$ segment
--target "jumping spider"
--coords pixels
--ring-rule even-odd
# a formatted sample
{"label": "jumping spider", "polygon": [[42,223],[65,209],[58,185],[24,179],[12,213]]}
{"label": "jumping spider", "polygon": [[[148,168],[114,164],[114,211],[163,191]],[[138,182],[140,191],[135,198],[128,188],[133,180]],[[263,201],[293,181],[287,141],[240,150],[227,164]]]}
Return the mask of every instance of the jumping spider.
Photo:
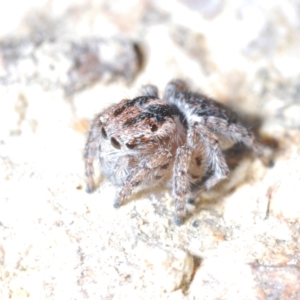
{"label": "jumping spider", "polygon": [[226,163],[221,147],[221,141],[241,142],[256,152],[260,152],[259,147],[252,133],[239,123],[235,114],[223,105],[201,94],[189,92],[185,83],[179,79],[169,82],[164,92],[163,99],[159,99],[157,87],[148,84],[142,88],[142,95],[132,100],[123,100],[119,103],[111,106],[103,112],[97,115],[93,121],[89,132],[84,155],[87,180],[87,191],[92,192],[95,188],[93,162],[95,158],[99,159],[101,172],[114,184],[121,187],[115,198],[114,207],[120,207],[126,198],[130,196],[134,188],[141,185],[151,186],[162,181],[171,187],[175,204],[175,224],[180,225],[186,213],[186,202],[196,198],[202,191],[210,189],[220,181],[229,175],[229,169]]}

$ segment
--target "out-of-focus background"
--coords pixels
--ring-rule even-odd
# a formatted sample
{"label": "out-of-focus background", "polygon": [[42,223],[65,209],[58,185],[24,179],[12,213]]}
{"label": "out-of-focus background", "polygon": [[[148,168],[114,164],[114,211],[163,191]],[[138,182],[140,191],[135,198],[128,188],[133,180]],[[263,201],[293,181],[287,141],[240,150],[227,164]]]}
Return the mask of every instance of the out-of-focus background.
{"label": "out-of-focus background", "polygon": [[[58,0],[0,1],[0,299],[248,299],[300,299],[300,243],[299,239],[300,198],[300,0],[271,1],[179,0],[76,1]],[[231,177],[211,191],[203,194],[194,206],[189,206],[190,216],[182,227],[175,226],[172,219],[173,205],[170,192],[163,187],[135,193],[125,206],[115,211],[112,206],[116,188],[99,176],[99,191],[91,195],[85,193],[82,153],[89,124],[94,115],[112,103],[139,95],[141,84],[157,84],[161,94],[168,81],[175,78],[185,79],[195,91],[202,92],[233,108],[256,134],[268,154],[269,163],[238,147],[225,153],[232,170]]]}

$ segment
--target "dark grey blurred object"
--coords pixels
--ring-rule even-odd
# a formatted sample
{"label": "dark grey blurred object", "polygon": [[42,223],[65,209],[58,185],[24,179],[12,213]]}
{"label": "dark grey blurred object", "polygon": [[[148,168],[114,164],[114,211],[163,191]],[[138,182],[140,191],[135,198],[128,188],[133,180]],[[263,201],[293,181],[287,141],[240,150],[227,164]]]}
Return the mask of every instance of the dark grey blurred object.
{"label": "dark grey blurred object", "polygon": [[138,71],[140,64],[140,55],[137,45],[128,39],[120,38],[115,38],[105,39],[97,37],[92,37],[75,40],[52,40],[39,43],[34,41],[29,38],[10,38],[0,42],[0,84],[4,85],[8,85],[21,82],[27,85],[35,83],[42,85],[45,89],[62,88],[68,95],[81,90],[99,81],[105,82],[121,78],[128,82],[132,80]]}

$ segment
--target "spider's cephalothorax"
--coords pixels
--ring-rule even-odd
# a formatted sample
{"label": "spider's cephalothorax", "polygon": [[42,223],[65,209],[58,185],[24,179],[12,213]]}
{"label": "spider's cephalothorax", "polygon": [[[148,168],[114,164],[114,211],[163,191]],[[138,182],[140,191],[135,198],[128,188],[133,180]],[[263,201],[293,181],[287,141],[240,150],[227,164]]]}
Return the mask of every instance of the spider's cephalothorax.
{"label": "spider's cephalothorax", "polygon": [[175,205],[175,224],[181,224],[186,212],[186,203],[188,199],[194,199],[202,191],[210,189],[217,183],[228,176],[229,172],[219,141],[226,141],[241,142],[258,153],[259,148],[252,133],[239,123],[234,113],[224,106],[200,94],[188,92],[186,84],[180,80],[173,80],[167,86],[162,100],[158,98],[157,88],[151,85],[143,86],[142,95],[132,100],[124,100],[110,107],[96,116],[91,125],[84,153],[87,182],[87,191],[92,192],[95,187],[93,176],[93,162],[95,158],[99,159],[101,172],[114,184],[121,187],[115,199],[114,206],[119,207],[130,194],[135,187],[141,185],[153,185],[163,181],[172,188]]}

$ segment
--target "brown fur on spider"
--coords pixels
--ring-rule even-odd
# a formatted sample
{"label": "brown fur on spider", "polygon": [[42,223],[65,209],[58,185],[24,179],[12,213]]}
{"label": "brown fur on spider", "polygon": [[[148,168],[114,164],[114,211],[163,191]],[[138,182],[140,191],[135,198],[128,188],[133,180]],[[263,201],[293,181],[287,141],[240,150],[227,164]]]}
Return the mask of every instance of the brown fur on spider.
{"label": "brown fur on spider", "polygon": [[111,106],[96,116],[91,125],[86,144],[84,155],[87,180],[87,191],[91,192],[95,189],[93,161],[96,157],[99,161],[101,171],[105,177],[120,188],[114,202],[114,207],[120,207],[125,199],[129,197],[135,187],[145,185],[150,186],[162,182],[171,187],[175,205],[175,223],[180,226],[186,214],[186,204],[189,199],[195,199],[202,191],[210,189],[229,175],[229,169],[227,165],[221,148],[220,141],[226,141],[241,142],[258,154],[261,152],[260,147],[255,140],[253,133],[239,123],[235,114],[225,106],[201,94],[189,92],[185,83],[180,80],[173,80],[167,85],[162,99],[159,99],[157,87],[148,84],[142,88],[142,95],[132,100],[123,100],[119,103]]}

